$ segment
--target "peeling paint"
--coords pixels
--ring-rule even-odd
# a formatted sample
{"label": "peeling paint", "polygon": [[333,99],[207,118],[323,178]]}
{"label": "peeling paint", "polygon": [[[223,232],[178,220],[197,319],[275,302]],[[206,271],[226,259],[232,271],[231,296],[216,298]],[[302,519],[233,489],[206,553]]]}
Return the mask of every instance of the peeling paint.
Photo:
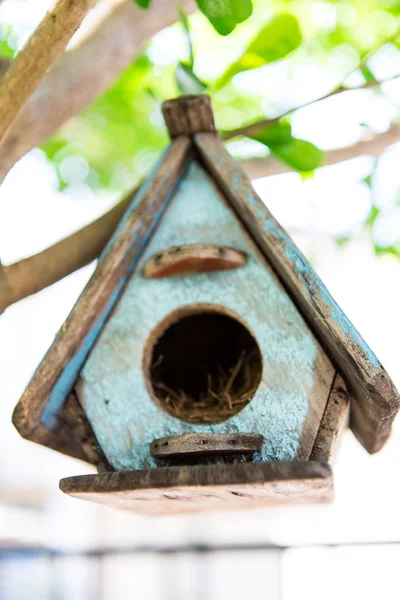
{"label": "peeling paint", "polygon": [[[200,274],[172,279],[150,280],[143,278],[140,268],[133,274],[116,309],[103,330],[82,371],[79,395],[97,438],[110,463],[118,470],[149,468],[157,465],[149,452],[149,445],[154,438],[202,431],[219,433],[240,432],[260,433],[266,438],[258,460],[292,460],[296,458],[309,405],[308,398],[314,383],[316,358],[324,353],[298,311],[270,269],[266,266],[234,215],[221,200],[205,172],[193,162],[186,177],[182,180],[158,230],[143,254],[140,266],[153,254],[169,246],[190,243],[216,243],[232,246],[247,253],[249,258],[247,266],[237,270]],[[172,311],[183,306],[199,302],[222,305],[234,312],[246,323],[258,341],[264,364],[262,380],[254,399],[238,414],[220,425],[196,425],[183,422],[163,412],[148,395],[142,375],[142,358],[144,345],[151,330]]]}

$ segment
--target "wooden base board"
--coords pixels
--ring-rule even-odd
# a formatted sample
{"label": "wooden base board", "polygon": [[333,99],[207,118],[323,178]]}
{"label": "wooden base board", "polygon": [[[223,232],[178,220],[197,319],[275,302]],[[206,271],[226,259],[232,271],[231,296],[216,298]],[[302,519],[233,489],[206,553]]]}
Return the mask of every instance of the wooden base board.
{"label": "wooden base board", "polygon": [[225,465],[206,465],[163,467],[148,470],[117,472],[70,477],[60,480],[60,489],[65,493],[74,497],[106,505],[114,508],[152,515],[191,513],[207,511],[218,511],[237,510],[245,508],[260,508],[275,505],[328,502],[332,499],[333,485],[333,476],[331,467],[325,463],[305,461],[299,462],[243,463]]}

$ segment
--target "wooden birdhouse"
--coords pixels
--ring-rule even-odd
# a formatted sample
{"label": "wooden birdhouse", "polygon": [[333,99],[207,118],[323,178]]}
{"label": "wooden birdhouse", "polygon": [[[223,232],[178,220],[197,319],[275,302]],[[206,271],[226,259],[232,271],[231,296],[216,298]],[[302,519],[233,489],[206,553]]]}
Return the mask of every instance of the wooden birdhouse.
{"label": "wooden birdhouse", "polygon": [[208,96],[189,96],[166,102],[162,109],[172,140],[145,183],[140,188],[100,259],[95,271],[14,411],[13,422],[23,437],[96,465],[100,473],[63,479],[60,489],[71,496],[145,513],[163,513],[250,507],[294,502],[330,500],[333,484],[331,462],[337,438],[346,423],[350,406],[350,427],[360,442],[371,453],[378,451],[387,439],[399,405],[398,394],[385,370],[289,237],[262,202],[236,162],[229,156],[216,130]]}

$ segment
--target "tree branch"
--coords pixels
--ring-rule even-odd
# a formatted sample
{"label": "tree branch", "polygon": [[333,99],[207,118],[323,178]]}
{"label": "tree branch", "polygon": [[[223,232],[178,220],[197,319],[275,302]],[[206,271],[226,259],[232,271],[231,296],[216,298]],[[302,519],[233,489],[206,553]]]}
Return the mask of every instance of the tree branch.
{"label": "tree branch", "polygon": [[[97,258],[108,241],[128,206],[135,192],[133,191],[124,199],[95,221],[65,239],[37,254],[8,266],[0,266],[0,314],[10,305],[43,289],[91,262]],[[389,146],[400,141],[400,125],[394,124],[389,130],[347,147],[326,151],[324,165],[330,165],[364,155],[378,156]],[[244,160],[241,164],[247,176],[251,179],[287,172],[290,168],[271,157]]]}
{"label": "tree branch", "polygon": [[[346,147],[325,151],[323,164],[320,166],[326,166],[335,164],[355,158],[362,155],[379,156],[387,147],[400,141],[400,125],[396,123],[391,126],[386,132],[377,134]],[[241,165],[249,178],[254,179],[283,173],[293,171],[290,167],[271,156],[242,160]]]}
{"label": "tree branch", "polygon": [[0,143],[14,122],[19,112],[45,75],[48,70],[64,50],[67,44],[80,25],[86,14],[95,3],[95,0],[59,0],[54,8],[48,12],[22,50],[11,64],[0,83]]}
{"label": "tree branch", "polygon": [[10,305],[49,286],[91,262],[99,256],[129,205],[135,192],[133,191],[106,213],[90,224],[52,246],[39,253],[8,266],[0,266],[0,314]]}
{"label": "tree branch", "polygon": [[312,105],[316,103],[339,94],[350,91],[372,89],[380,86],[388,81],[391,81],[398,78],[399,74],[396,75],[381,81],[374,80],[366,82],[360,86],[354,88],[341,85],[333,90],[324,95],[309,101],[303,104],[290,109],[273,118],[263,119],[234,130],[225,132],[222,134],[224,140],[228,140],[238,136],[250,136],[258,133],[267,127],[276,123],[282,119],[288,116],[293,112]]}
{"label": "tree branch", "polygon": [[[175,0],[158,0],[150,10],[142,10],[129,0],[116,7],[108,18],[99,26],[97,30],[74,49],[65,53],[57,62],[30,98],[0,145],[0,183],[10,169],[26,152],[39,145],[53,132],[71,117],[81,111],[100,94],[109,87],[120,72],[127,67],[149,39],[159,31],[177,20],[176,4]],[[181,4],[188,13],[195,9],[195,0],[181,0]]]}

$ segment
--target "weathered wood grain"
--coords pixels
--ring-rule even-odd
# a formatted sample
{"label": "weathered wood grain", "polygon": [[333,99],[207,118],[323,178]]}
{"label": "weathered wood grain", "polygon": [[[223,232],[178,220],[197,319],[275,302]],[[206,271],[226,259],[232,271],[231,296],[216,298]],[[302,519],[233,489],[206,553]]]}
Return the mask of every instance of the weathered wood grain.
{"label": "weathered wood grain", "polygon": [[144,276],[149,279],[156,279],[166,277],[174,277],[206,272],[234,269],[244,266],[247,261],[246,254],[234,248],[226,246],[214,244],[197,244],[193,244],[175,245],[159,252],[149,258],[146,262],[143,269]]}
{"label": "weathered wood grain", "polygon": [[[216,433],[249,432],[262,435],[264,440],[261,452],[253,460],[270,461],[308,460],[314,444],[335,374],[332,364],[271,267],[207,172],[194,160],[181,179],[162,221],[125,288],[124,294],[104,328],[81,372],[77,392],[80,402],[111,465],[118,471],[157,467],[157,462],[150,456],[149,445],[156,438],[187,433]],[[255,392],[250,401],[241,405],[241,410],[234,414],[228,410],[224,419],[216,419],[206,424],[187,422],[158,403],[148,377],[155,341],[172,325],[188,314],[203,314],[207,312],[225,315],[240,323],[256,341],[262,358],[261,380],[255,380]],[[219,243],[241,249],[249,257],[246,265],[240,269],[198,274],[181,278],[149,280],[144,277],[141,268],[148,258],[165,248],[195,241],[199,243]],[[183,336],[172,352],[179,362],[191,348]]]}
{"label": "weathered wood grain", "polygon": [[274,268],[301,312],[343,376],[354,397],[351,422],[352,429],[366,449],[371,453],[378,451],[389,437],[392,423],[399,409],[400,397],[393,383],[377,358],[342,311],[304,257],[255,192],[251,184],[239,166],[226,151],[219,136],[211,133],[199,133],[194,138],[204,163],[228,197],[248,230],[266,257]]}
{"label": "weathered wood grain", "polygon": [[313,449],[310,458],[311,461],[330,462],[334,459],[341,435],[348,424],[350,407],[350,397],[345,384],[341,376],[337,374],[334,380],[332,388]]}
{"label": "weathered wood grain", "polygon": [[252,454],[261,450],[263,440],[263,436],[258,434],[246,433],[215,434],[205,433],[192,433],[175,436],[169,436],[157,439],[152,442],[150,446],[150,452],[153,457],[158,459],[167,458],[180,458],[198,456],[222,456],[236,454]]}
{"label": "weathered wood grain", "polygon": [[0,314],[10,305],[49,286],[98,258],[111,237],[122,217],[132,202],[137,189],[135,189],[108,211],[93,222],[41,252],[6,266],[0,266]]}
{"label": "weathered wood grain", "polygon": [[216,132],[210,97],[206,95],[187,95],[164,102],[162,106],[162,110],[165,122],[169,131],[171,138],[184,134],[189,136],[195,133],[209,131]]}
{"label": "weathered wood grain", "polygon": [[305,461],[307,462],[282,462],[168,467],[139,471],[116,472],[107,474],[79,476],[60,480],[60,490],[73,497],[103,504],[113,508],[148,514],[177,514],[205,511],[222,511],[290,504],[328,502],[332,499],[333,487],[333,477],[331,467],[327,464]]}
{"label": "weathered wood grain", "polygon": [[62,410],[62,414],[74,435],[77,441],[77,445],[83,449],[87,461],[96,466],[99,472],[105,472],[114,470],[110,466],[100,447],[94,434],[92,428],[81,407],[75,393],[71,393]]}
{"label": "weathered wood grain", "polygon": [[[133,2],[126,0],[113,0],[102,4],[114,5],[109,13],[93,32],[76,46],[61,56],[26,103],[0,146],[0,183],[14,164],[27,152],[43,143],[49,136],[72,117],[82,111],[101,94],[112,85],[121,72],[129,66],[151,38],[161,30],[177,21],[178,17],[175,0],[158,0],[150,5],[149,10],[143,10]],[[196,6],[194,0],[180,0],[180,4],[188,14],[194,11]]]}
{"label": "weathered wood grain", "polygon": [[0,142],[13,124],[19,112],[44,77],[51,66],[64,50],[67,44],[80,25],[85,16],[95,3],[95,0],[58,0],[54,7],[47,13],[36,30],[28,40],[21,52],[18,53],[0,82]]}
{"label": "weathered wood grain", "polygon": [[[152,174],[136,195],[120,224],[101,256],[95,271],[45,357],[37,370],[14,411],[13,423],[24,438],[47,444],[48,431],[56,430],[60,412],[72,389],[79,372],[113,307],[117,301],[124,287],[128,276],[134,269],[149,239],[156,229],[173,191],[178,177],[186,163],[190,149],[190,139],[183,137],[174,140],[156,166]],[[66,441],[61,451],[75,455],[76,449]],[[53,448],[58,445],[58,434],[51,434]]]}

